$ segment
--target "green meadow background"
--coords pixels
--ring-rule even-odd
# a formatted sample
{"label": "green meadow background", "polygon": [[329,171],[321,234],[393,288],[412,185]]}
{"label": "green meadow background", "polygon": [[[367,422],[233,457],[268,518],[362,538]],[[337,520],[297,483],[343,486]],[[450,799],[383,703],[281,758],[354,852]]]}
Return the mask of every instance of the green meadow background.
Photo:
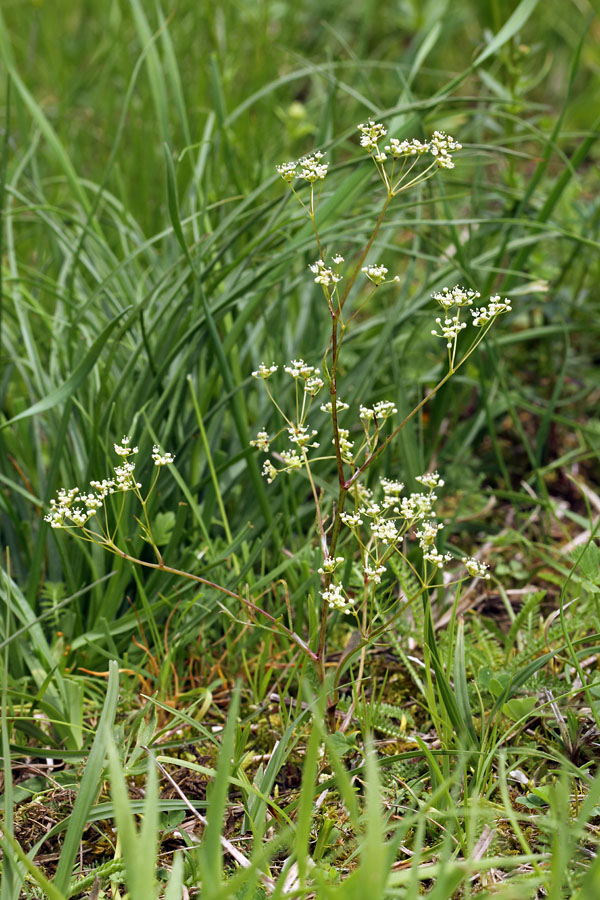
{"label": "green meadow background", "polygon": [[[469,897],[596,897],[597,759],[600,683],[596,678],[600,552],[594,540],[599,511],[600,362],[598,128],[600,22],[588,0],[321,2],[12,1],[0,4],[1,263],[0,474],[2,708],[4,852],[0,898],[88,896],[98,867],[103,896],[154,896],[249,897],[276,896]],[[436,687],[423,685],[424,622],[417,615],[400,624],[367,663],[367,677],[353,699],[349,668],[346,712],[354,700],[355,719],[344,735],[326,737],[315,684],[281,636],[248,622],[242,610],[171,574],[140,569],[49,528],[42,518],[55,491],[109,475],[114,443],[127,433],[139,447],[138,478],[150,481],[154,442],[177,455],[175,466],[162,474],[149,511],[161,551],[167,562],[257,599],[302,634],[314,630],[319,560],[313,508],[305,481],[285,477],[267,486],[250,441],[259,429],[278,430],[276,414],[250,374],[260,362],[321,361],[331,324],[306,266],[318,256],[310,228],[274,166],[320,148],[330,163],[317,220],[325,241],[352,258],[367,241],[383,199],[371,165],[358,146],[356,125],[370,118],[385,122],[391,135],[422,138],[441,128],[463,143],[455,169],[399,199],[379,233],[373,253],[401,278],[398,291],[378,294],[349,332],[341,378],[354,422],[360,405],[388,398],[406,415],[436,381],[444,359],[434,338],[431,292],[456,282],[511,298],[513,306],[468,365],[412,420],[382,461],[379,473],[408,482],[431,466],[444,476],[445,539],[484,556],[495,577],[464,606],[464,633],[442,604],[435,608]],[[179,778],[183,759],[196,779],[183,786],[210,821],[197,840],[172,832],[191,812],[163,773],[146,764],[147,747]],[[127,553],[150,559],[128,500],[116,537]],[[313,809],[323,742],[332,761],[321,813]],[[335,616],[329,632],[332,659],[347,642],[350,627]],[[240,839],[251,866],[236,865],[221,838]],[[335,494],[325,469],[317,482],[328,502]],[[40,802],[51,810],[44,830],[34,824]],[[455,708],[448,697],[465,685],[464,702]],[[301,699],[316,704],[313,725]],[[50,757],[57,771],[34,767]],[[275,377],[283,403],[292,398]]]}

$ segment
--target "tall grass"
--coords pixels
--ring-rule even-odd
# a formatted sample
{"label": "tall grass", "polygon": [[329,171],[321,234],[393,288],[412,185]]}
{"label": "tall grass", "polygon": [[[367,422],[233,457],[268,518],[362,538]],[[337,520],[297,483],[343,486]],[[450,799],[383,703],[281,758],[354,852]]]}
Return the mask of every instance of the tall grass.
{"label": "tall grass", "polygon": [[[588,660],[596,653],[598,627],[594,468],[597,464],[596,377],[598,205],[592,185],[596,148],[594,36],[599,25],[581,5],[541,4],[406,3],[401,12],[371,4],[179,4],[173,11],[132,1],[107,5],[35,4],[5,8],[0,26],[4,81],[3,130],[0,489],[3,558],[1,623],[4,786],[2,896],[72,897],[93,886],[90,857],[78,862],[79,847],[92,843],[92,826],[114,816],[120,838],[100,856],[102,886],[126,884],[131,897],[153,892],[153,854],[160,851],[156,889],[171,899],[198,885],[210,897],[296,896],[469,896],[594,896],[597,784],[587,748],[593,743],[598,689]],[[509,620],[503,632],[488,605],[480,617],[439,604],[424,621],[418,609],[389,636],[403,674],[385,673],[374,653],[364,690],[353,690],[358,663],[350,658],[340,703],[347,715],[345,730],[329,736],[310,678],[283,639],[166,572],[134,573],[127,563],[49,532],[42,517],[57,488],[105,476],[112,442],[131,432],[146,461],[155,441],[177,454],[173,475],[162,478],[149,510],[165,561],[261,600],[273,616],[309,633],[316,615],[306,600],[315,584],[314,515],[303,483],[290,479],[276,492],[267,489],[249,440],[260,426],[274,431],[273,411],[248,376],[262,359],[318,358],[328,339],[319,294],[305,272],[314,255],[311,230],[281,190],[273,165],[319,146],[330,154],[331,171],[319,208],[319,230],[327,241],[360,248],[374,225],[372,173],[366,164],[348,172],[357,155],[353,123],[382,117],[398,136],[421,136],[441,126],[458,135],[466,150],[453,176],[397,206],[373,249],[399,261],[404,283],[396,300],[377,297],[348,340],[345,399],[355,407],[387,396],[406,414],[436,380],[439,354],[429,335],[428,295],[448,281],[481,284],[515,298],[511,328],[496,336],[404,431],[384,465],[404,480],[437,465],[448,482],[450,533],[493,551],[498,577],[493,593]],[[20,809],[75,785],[78,799],[59,800],[49,835],[27,838]],[[209,798],[193,798],[199,833],[178,827],[190,810],[159,767],[178,780],[183,769],[213,783]],[[147,553],[127,506],[117,537],[133,556]],[[26,792],[19,766],[48,758],[54,766]],[[240,720],[222,708],[237,677],[243,681]],[[61,849],[59,865],[35,861],[45,842]],[[344,648],[344,628],[336,621],[330,631],[332,650]],[[133,781],[145,784],[146,799],[127,796]],[[284,793],[294,767],[303,769],[292,794]],[[104,788],[108,752],[112,795]]]}

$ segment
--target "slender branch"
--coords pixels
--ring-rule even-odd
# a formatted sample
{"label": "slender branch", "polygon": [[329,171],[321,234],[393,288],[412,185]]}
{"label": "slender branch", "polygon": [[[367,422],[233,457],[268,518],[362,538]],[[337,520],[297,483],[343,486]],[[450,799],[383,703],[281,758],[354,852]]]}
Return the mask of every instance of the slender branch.
{"label": "slender branch", "polygon": [[340,309],[343,307],[354,284],[362,268],[364,262],[370,250],[377,235],[386,213],[388,207],[392,199],[393,195],[388,192],[386,199],[372,234],[363,251],[353,273],[348,281],[340,302]]}
{"label": "slender branch", "polygon": [[325,560],[329,555],[320,506],[319,500],[306,452],[305,448],[302,446],[302,452],[304,464],[310,483],[316,510],[316,515],[324,558]]}
{"label": "slender branch", "polygon": [[437,392],[449,379],[465,360],[463,359],[455,369],[450,369],[440,381],[414,408],[392,432],[377,449],[373,451],[370,455],[345,484],[344,486],[348,491],[361,475],[380,455],[397,435],[414,416]]}
{"label": "slender branch", "polygon": [[265,610],[240,595],[233,592],[228,589],[200,576],[162,564],[145,561],[134,557],[123,551],[115,545],[105,545],[113,553],[130,562],[149,568],[180,576],[202,584],[241,602],[273,623],[276,627],[282,631],[302,649],[314,662],[318,657],[298,635]]}

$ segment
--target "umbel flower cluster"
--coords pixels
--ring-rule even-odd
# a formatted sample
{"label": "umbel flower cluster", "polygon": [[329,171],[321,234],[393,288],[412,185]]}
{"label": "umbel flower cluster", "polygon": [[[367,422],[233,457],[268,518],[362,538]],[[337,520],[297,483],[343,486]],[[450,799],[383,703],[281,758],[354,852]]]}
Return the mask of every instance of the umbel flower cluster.
{"label": "umbel flower cluster", "polygon": [[[437,549],[436,540],[444,525],[436,520],[435,503],[437,499],[436,488],[443,487],[444,482],[436,471],[415,478],[426,490],[402,496],[405,487],[403,483],[387,478],[380,478],[380,489],[377,500],[372,490],[360,486],[354,511],[341,512],[341,521],[353,534],[362,551],[362,568],[364,584],[379,584],[386,570],[386,563],[395,552],[408,562],[403,547],[405,539],[411,535],[416,538],[424,561],[436,569],[441,569],[457,559],[450,552],[442,553]],[[348,591],[334,578],[320,593],[329,606],[347,613],[351,611],[357,595],[356,591]],[[461,561],[470,576],[489,579],[488,566],[471,557],[464,557]],[[330,558],[325,560],[321,573],[334,572],[346,560],[339,556],[332,567]]]}
{"label": "umbel flower cluster", "polygon": [[[135,478],[135,464],[130,458],[139,452],[137,446],[131,447],[131,437],[124,436],[119,444],[114,444],[114,452],[123,461],[115,467],[113,478],[90,482],[91,492],[80,491],[79,486],[68,489],[60,489],[57,494],[57,498],[50,501],[50,509],[44,519],[54,529],[59,529],[72,527],[83,528],[103,508],[106,497],[113,494],[123,494],[132,490],[137,496],[142,486]],[[174,456],[169,453],[162,453],[158,445],[153,446],[152,459],[156,468],[174,463]]]}
{"label": "umbel flower cluster", "polygon": [[439,168],[453,169],[455,164],[452,159],[452,153],[463,148],[455,139],[441,131],[435,131],[429,141],[423,142],[416,139],[401,141],[393,137],[382,151],[379,145],[388,132],[382,124],[369,120],[367,124],[359,124],[358,129],[361,135],[360,140],[361,146],[366,149],[377,163],[382,163],[390,156],[395,160],[410,157],[416,157],[430,155]]}

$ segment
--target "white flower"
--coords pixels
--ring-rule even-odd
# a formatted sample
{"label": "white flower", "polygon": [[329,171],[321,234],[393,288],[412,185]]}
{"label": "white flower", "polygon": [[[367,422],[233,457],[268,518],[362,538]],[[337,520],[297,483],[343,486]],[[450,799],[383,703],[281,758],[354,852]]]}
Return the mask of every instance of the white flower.
{"label": "white flower", "polygon": [[378,401],[373,408],[365,407],[361,405],[359,411],[360,418],[365,422],[369,422],[375,419],[384,421],[392,415],[399,412],[392,401]]}
{"label": "white flower", "polygon": [[433,508],[433,504],[437,498],[435,494],[412,493],[408,498],[405,497],[401,499],[398,515],[410,522],[430,518],[434,515]]}
{"label": "white flower", "polygon": [[113,444],[114,450],[116,454],[124,458],[130,455],[138,453],[138,447],[129,447],[130,442],[131,438],[127,436],[124,436],[121,441],[121,445]]}
{"label": "white flower", "polygon": [[261,378],[265,380],[270,377],[273,373],[277,371],[278,367],[277,365],[266,366],[262,361],[257,370],[252,372],[252,376],[256,378]]}
{"label": "white flower", "polygon": [[453,559],[450,553],[441,554],[432,546],[423,553],[423,558],[437,566],[439,569],[443,568],[444,563],[448,563]]}
{"label": "white flower", "polygon": [[344,596],[343,589],[341,585],[332,584],[330,587],[320,592],[321,596],[328,604],[330,608],[339,610],[347,614],[350,612],[350,606],[352,601]]}
{"label": "white flower", "polygon": [[482,563],[473,558],[464,558],[462,561],[470,576],[482,578],[488,580],[490,579],[490,575],[487,571],[489,567],[484,563]]}
{"label": "white flower", "polygon": [[371,523],[371,530],[374,537],[382,542],[382,543],[390,545],[396,543],[399,537],[399,532],[394,522],[389,519],[378,519]]}
{"label": "white flower", "polygon": [[434,489],[436,487],[443,487],[445,483],[437,471],[426,473],[420,476],[416,476],[415,480],[424,486]]}
{"label": "white flower", "polygon": [[433,545],[438,535],[438,531],[442,529],[443,525],[430,520],[431,521],[423,521],[420,530],[416,532],[416,536],[419,540],[420,549],[426,550],[432,545]]}
{"label": "white flower", "polygon": [[322,378],[318,375],[313,375],[306,380],[304,388],[305,392],[309,394],[313,397],[323,388],[324,384]]}
{"label": "white flower", "polygon": [[339,565],[344,562],[344,557],[328,557],[323,561],[323,566],[318,569],[318,573],[322,575],[326,573],[330,574],[334,572]]}
{"label": "white flower", "polygon": [[315,372],[315,367],[306,364],[302,358],[297,360],[291,360],[290,365],[284,366],[284,371],[294,378],[298,378],[309,379]]}
{"label": "white flower", "polygon": [[319,180],[324,180],[328,170],[328,163],[320,163],[324,155],[321,151],[315,151],[311,156],[307,156],[300,159],[297,164],[300,168],[299,177],[312,184]]}
{"label": "white flower", "polygon": [[354,489],[358,502],[363,503],[370,503],[373,498],[373,491],[361,482],[359,481],[354,485]]}
{"label": "white flower", "polygon": [[69,515],[73,523],[77,526],[81,527],[87,522],[90,517],[82,508],[75,508],[70,510]]}
{"label": "white flower", "polygon": [[443,132],[435,131],[429,143],[429,149],[431,154],[435,157],[439,167],[451,169],[454,168],[454,163],[451,158],[451,152],[462,149],[462,145],[450,136]]}
{"label": "white flower", "polygon": [[395,159],[404,156],[408,156],[421,155],[429,151],[430,147],[429,143],[422,143],[416,139],[401,141],[395,138],[390,138],[390,145],[386,146],[385,150],[392,154]]}
{"label": "white flower", "polygon": [[101,481],[91,481],[90,485],[95,491],[97,496],[102,499],[109,494],[114,493],[114,481],[111,479],[104,479]]}
{"label": "white flower", "polygon": [[310,270],[315,274],[314,282],[326,286],[340,282],[342,280],[342,276],[335,272],[330,268],[326,266],[325,262],[321,258],[314,263],[309,265]]}
{"label": "white flower", "polygon": [[384,421],[392,415],[398,413],[397,409],[392,401],[378,401],[373,408],[375,417]]}
{"label": "white flower", "polygon": [[159,445],[154,445],[152,453],[152,458],[154,462],[155,466],[162,466],[172,464],[174,461],[174,455],[168,452],[161,454]]}
{"label": "white flower", "polygon": [[368,500],[360,509],[361,514],[363,514],[371,518],[377,519],[381,514],[381,506],[377,503],[372,500]]}
{"label": "white flower", "polygon": [[319,443],[309,443],[317,433],[316,429],[309,433],[307,426],[298,423],[297,425],[288,427],[289,438],[291,442],[301,447],[318,447]]}
{"label": "white flower", "polygon": [[397,497],[401,493],[405,486],[404,484],[398,481],[383,477],[379,479],[385,496],[392,496]]}
{"label": "white flower", "polygon": [[296,470],[302,468],[303,462],[301,458],[296,451],[282,451],[280,455],[286,466],[286,471],[291,472],[292,470]]}
{"label": "white flower", "polygon": [[[50,510],[43,519],[54,529],[68,527],[72,524],[82,528],[90,518],[96,514],[98,509],[102,507],[103,498],[95,494],[80,495],[79,488],[75,487],[67,491],[61,488],[57,494],[57,499],[50,500]],[[84,506],[73,506],[76,501]]]}
{"label": "white flower", "polygon": [[381,577],[385,571],[385,566],[381,565],[377,565],[373,566],[367,563],[364,568],[365,579],[367,582],[371,582],[377,584],[381,583]]}
{"label": "white flower", "polygon": [[371,282],[377,286],[381,284],[385,281],[385,277],[389,270],[383,265],[374,264],[363,267],[361,270]]}
{"label": "white flower", "polygon": [[453,317],[446,316],[443,322],[440,317],[436,318],[436,324],[440,327],[440,332],[432,329],[431,334],[435,336],[444,338],[447,342],[447,348],[451,348],[454,340],[457,338],[461,331],[467,327],[466,322],[460,322],[458,315]]}
{"label": "white flower", "polygon": [[136,482],[133,474],[135,468],[134,464],[126,461],[122,466],[115,468],[115,482],[114,486],[116,491],[125,492],[137,488],[141,488],[141,484]]}
{"label": "white flower", "polygon": [[337,253],[332,257],[332,261],[336,264],[340,264],[345,261],[343,256],[342,256],[338,253]]}
{"label": "white flower", "polygon": [[[336,407],[337,411],[346,410],[349,408],[349,405],[338,398],[336,398]],[[326,413],[332,414],[332,401],[328,401],[328,402],[320,406],[320,410]]]}
{"label": "white flower", "polygon": [[360,518],[360,514],[358,512],[352,513],[342,512],[340,515],[341,521],[346,525],[351,528],[356,527],[363,524],[363,520]]}
{"label": "white flower", "polygon": [[288,162],[276,166],[276,170],[285,181],[290,184],[295,180],[296,176],[296,172],[297,162]]}
{"label": "white flower", "polygon": [[477,327],[483,326],[500,314],[510,312],[512,309],[511,302],[506,297],[502,302],[499,295],[495,295],[490,298],[488,306],[470,311],[473,318],[473,325]]}
{"label": "white flower", "polygon": [[85,504],[89,516],[93,515],[98,509],[102,508],[103,504],[103,498],[96,495],[97,494],[89,493],[81,497],[82,502]]}
{"label": "white flower", "polygon": [[304,157],[295,162],[288,162],[276,166],[276,170],[285,181],[290,184],[297,178],[301,178],[310,183],[314,183],[318,180],[323,180],[327,174],[328,164],[320,162],[324,155],[321,151],[315,151],[312,155]]}
{"label": "white flower", "polygon": [[361,134],[360,143],[361,146],[371,152],[373,151],[378,152],[377,142],[388,133],[383,124],[374,122],[373,120],[369,119],[366,125],[362,123],[357,126]]}
{"label": "white flower", "polygon": [[264,464],[263,462],[262,474],[266,479],[269,484],[274,481],[278,474],[278,470],[275,468],[270,460],[265,460]]}
{"label": "white flower", "polygon": [[[349,440],[349,430],[344,428],[338,428],[339,443],[342,460],[348,463],[352,463],[353,461],[352,450],[354,445],[352,441]],[[332,443],[335,444],[335,439],[332,439]]]}
{"label": "white flower", "polygon": [[479,292],[456,285],[450,289],[444,287],[441,292],[434,292],[431,297],[439,302],[444,309],[448,310],[454,306],[460,307],[472,305],[473,301],[480,298]]}
{"label": "white flower", "polygon": [[267,432],[264,429],[258,432],[256,439],[250,441],[250,445],[256,447],[264,452],[268,452],[270,444],[270,439]]}

